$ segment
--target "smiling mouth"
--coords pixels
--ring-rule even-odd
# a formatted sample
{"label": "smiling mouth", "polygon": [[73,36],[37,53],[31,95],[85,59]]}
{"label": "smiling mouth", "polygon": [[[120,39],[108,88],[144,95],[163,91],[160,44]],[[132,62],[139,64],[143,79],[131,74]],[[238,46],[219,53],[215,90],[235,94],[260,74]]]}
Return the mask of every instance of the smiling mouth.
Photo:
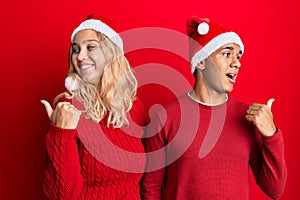
{"label": "smiling mouth", "polygon": [[84,69],[82,70],[95,66],[92,64],[84,64],[86,65],[82,65],[81,64],[80,69]]}
{"label": "smiling mouth", "polygon": [[94,68],[94,64],[84,64],[79,66],[80,70],[81,75],[82,74],[84,74],[88,73],[89,70]]}

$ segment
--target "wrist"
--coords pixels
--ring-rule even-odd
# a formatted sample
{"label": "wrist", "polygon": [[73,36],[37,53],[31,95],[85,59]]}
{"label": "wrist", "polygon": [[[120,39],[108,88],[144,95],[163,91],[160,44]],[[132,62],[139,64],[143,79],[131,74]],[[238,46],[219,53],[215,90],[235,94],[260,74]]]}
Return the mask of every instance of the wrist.
{"label": "wrist", "polygon": [[273,131],[269,131],[271,132],[267,134],[261,134],[265,137],[270,137],[274,135],[278,132],[278,128],[276,126]]}

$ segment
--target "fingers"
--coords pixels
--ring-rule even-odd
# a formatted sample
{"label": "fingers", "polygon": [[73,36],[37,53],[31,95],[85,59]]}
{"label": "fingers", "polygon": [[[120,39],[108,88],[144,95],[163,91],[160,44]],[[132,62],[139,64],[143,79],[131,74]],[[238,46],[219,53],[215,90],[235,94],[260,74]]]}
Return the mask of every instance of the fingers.
{"label": "fingers", "polygon": [[247,111],[246,118],[249,122],[253,123],[261,134],[264,136],[269,136],[273,135],[276,131],[276,127],[274,123],[273,116],[272,112],[271,111],[272,104],[274,101],[274,99],[269,99],[266,104],[261,104],[255,103],[250,106],[249,107]]}
{"label": "fingers", "polygon": [[59,127],[68,129],[72,129],[76,128],[82,112],[80,111],[74,106],[71,103],[67,102],[59,102],[56,107],[50,119],[55,125]]}
{"label": "fingers", "polygon": [[256,122],[257,119],[255,115],[246,115],[246,119],[250,122],[256,126],[257,125]]}
{"label": "fingers", "polygon": [[258,113],[265,109],[267,108],[267,106],[263,104],[253,104],[250,106],[249,107],[247,111],[247,114],[253,115],[260,114]]}
{"label": "fingers", "polygon": [[262,109],[261,109],[258,107],[256,107],[250,106],[248,110],[247,111],[246,119],[249,121],[254,123],[254,125],[257,120],[262,114]]}
{"label": "fingers", "polygon": [[272,105],[275,100],[276,99],[272,98],[268,100],[266,104],[262,104],[254,103],[251,105],[249,107],[247,111],[247,114],[256,114],[258,111],[263,110],[268,108],[271,112]]}
{"label": "fingers", "polygon": [[77,125],[79,120],[82,113],[83,112],[79,110],[69,102],[59,102],[56,106],[54,110],[53,109],[49,103],[50,102],[44,101],[46,100],[41,100],[41,102],[45,107],[46,111],[50,121],[54,124],[59,127],[68,129],[72,129],[76,128]]}
{"label": "fingers", "polygon": [[254,124],[266,114],[264,113],[266,113],[270,112],[267,106],[268,105],[262,104],[257,104],[255,103],[250,106],[249,107],[247,111],[246,119],[249,121],[254,123]]}
{"label": "fingers", "polygon": [[267,106],[271,111],[272,105],[275,100],[276,99],[272,98],[268,100],[267,102]]}
{"label": "fingers", "polygon": [[59,102],[56,107],[58,108],[56,109],[62,109],[62,108],[67,110],[74,107],[70,102]]}
{"label": "fingers", "polygon": [[41,100],[41,102],[44,106],[46,110],[47,114],[49,118],[49,120],[53,112],[53,110],[50,104],[48,104],[50,103],[45,100]]}
{"label": "fingers", "polygon": [[53,111],[56,112],[59,114],[61,113],[62,116],[66,116],[67,115],[71,116],[72,115],[78,117],[81,115],[82,111],[78,110],[75,106],[68,102],[59,102],[57,105],[55,110]]}

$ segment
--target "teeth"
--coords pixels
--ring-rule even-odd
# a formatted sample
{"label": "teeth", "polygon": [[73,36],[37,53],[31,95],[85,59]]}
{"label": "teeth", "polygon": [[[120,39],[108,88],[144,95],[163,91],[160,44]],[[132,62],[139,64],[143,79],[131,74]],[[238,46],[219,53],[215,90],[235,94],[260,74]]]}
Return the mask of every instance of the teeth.
{"label": "teeth", "polygon": [[79,68],[84,69],[86,69],[93,66],[91,65],[83,65]]}
{"label": "teeth", "polygon": [[230,73],[225,75],[232,79],[233,78],[237,75]]}

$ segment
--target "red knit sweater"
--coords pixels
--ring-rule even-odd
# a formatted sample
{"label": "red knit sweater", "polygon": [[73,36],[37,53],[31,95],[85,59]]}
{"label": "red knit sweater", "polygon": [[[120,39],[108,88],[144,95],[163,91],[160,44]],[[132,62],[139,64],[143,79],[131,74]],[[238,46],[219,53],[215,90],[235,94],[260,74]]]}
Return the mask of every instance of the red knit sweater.
{"label": "red knit sweater", "polygon": [[[171,200],[178,200],[203,199],[207,200],[218,199],[249,199],[249,169],[252,169],[257,183],[264,192],[269,196],[275,199],[280,197],[284,189],[287,174],[284,156],[284,147],[282,135],[280,130],[273,136],[266,138],[256,131],[252,127],[245,118],[247,107],[249,106],[230,97],[225,104],[217,106],[206,106],[198,103],[184,95],[178,101],[174,101],[166,106],[167,119],[164,120],[160,111],[153,119],[152,126],[148,130],[149,134],[159,133],[151,137],[148,137],[145,142],[145,148],[146,152],[153,152],[164,147],[163,151],[159,154],[147,154],[147,161],[146,170],[151,172],[145,173],[142,185],[142,192],[143,200],[156,200],[160,199]],[[166,167],[160,168],[161,164],[165,164]]]}
{"label": "red knit sweater", "polygon": [[[81,117],[76,130],[62,129],[51,124],[46,137],[47,163],[44,182],[44,191],[48,199],[53,199],[57,200],[61,199],[68,200],[82,199],[121,200],[136,200],[140,199],[140,189],[139,184],[145,164],[144,148],[141,142],[141,138],[144,132],[141,126],[146,124],[146,118],[142,117],[144,112],[142,104],[137,100],[130,111],[130,115],[135,123],[131,122],[129,127],[122,129],[107,128],[104,119],[98,124]],[[99,130],[100,126],[103,134]],[[133,125],[137,122],[138,126]],[[136,156],[137,152],[141,154]]]}

